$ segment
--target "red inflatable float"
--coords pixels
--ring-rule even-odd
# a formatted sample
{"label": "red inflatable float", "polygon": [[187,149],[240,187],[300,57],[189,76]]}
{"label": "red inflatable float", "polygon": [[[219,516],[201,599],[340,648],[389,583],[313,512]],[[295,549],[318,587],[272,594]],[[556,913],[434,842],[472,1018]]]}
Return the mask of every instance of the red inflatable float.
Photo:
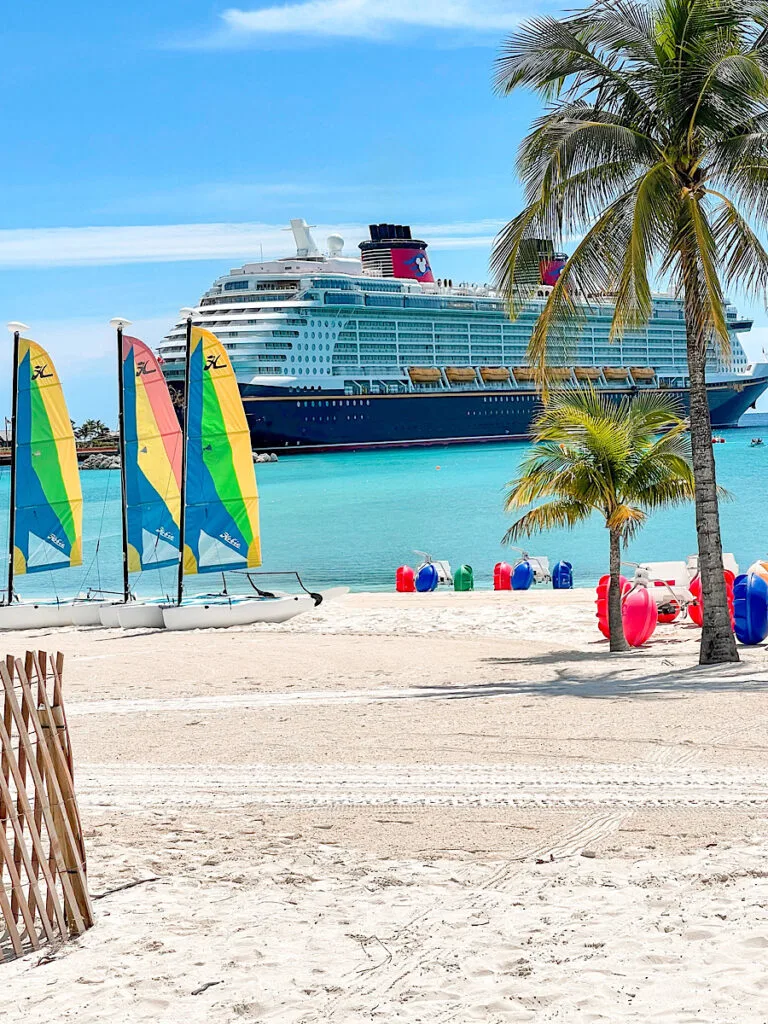
{"label": "red inflatable float", "polygon": [[494,566],[493,583],[494,591],[509,590],[513,589],[511,584],[513,570],[512,566],[505,562],[499,562]]}
{"label": "red inflatable float", "polygon": [[[630,646],[636,647],[645,644],[654,631],[658,620],[656,603],[650,591],[645,587],[633,588],[631,584],[623,575],[620,580],[622,599],[622,622],[625,636]],[[608,619],[608,593],[610,577],[606,575],[600,579],[597,588],[597,608],[598,628],[606,639],[610,638]]]}
{"label": "red inflatable float", "polygon": [[[692,621],[700,627],[703,623],[703,601],[701,591],[701,578],[698,574],[691,582],[689,589],[694,598],[694,602],[688,607],[688,613]],[[724,570],[724,576],[732,629],[735,625],[734,610],[734,588],[735,578],[734,573],[729,570]]]}
{"label": "red inflatable float", "polygon": [[[610,634],[608,620],[608,592],[610,581],[610,575],[604,575],[599,581],[597,588],[597,601],[596,599],[597,610],[598,628],[605,638],[609,640]],[[631,590],[631,584],[624,576],[620,576],[620,583],[622,598]]]}
{"label": "red inflatable float", "polygon": [[396,570],[396,591],[400,593],[410,593],[415,591],[415,572],[413,568],[403,565]]}
{"label": "red inflatable float", "polygon": [[630,647],[639,647],[646,643],[652,635],[658,622],[658,612],[654,597],[648,588],[641,586],[630,591],[624,598],[622,604],[622,620],[625,637]]}

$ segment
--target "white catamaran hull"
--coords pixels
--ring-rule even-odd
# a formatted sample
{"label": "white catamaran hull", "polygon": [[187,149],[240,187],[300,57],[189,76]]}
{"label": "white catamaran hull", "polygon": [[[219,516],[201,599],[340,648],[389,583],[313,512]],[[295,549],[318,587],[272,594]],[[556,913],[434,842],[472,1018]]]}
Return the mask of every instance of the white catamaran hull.
{"label": "white catamaran hull", "polygon": [[73,625],[72,610],[72,605],[40,602],[42,603],[16,603],[9,605],[0,606],[0,630],[21,630],[69,626]]}
{"label": "white catamaran hull", "polygon": [[119,628],[120,624],[118,615],[122,604],[103,604],[99,606],[99,616],[101,625],[107,628]]}
{"label": "white catamaran hull", "polygon": [[224,628],[261,622],[276,623],[284,622],[315,607],[314,599],[307,594],[272,598],[247,598],[230,602],[223,600],[169,607],[162,609],[165,628],[173,630],[187,630],[209,628]]}
{"label": "white catamaran hull", "polygon": [[164,628],[163,605],[158,603],[129,602],[128,604],[121,605],[118,612],[119,626],[124,629],[143,628]]}
{"label": "white catamaran hull", "polygon": [[85,600],[75,602],[72,606],[72,621],[74,625],[78,627],[101,626],[101,610],[104,606],[103,602],[96,600]]}

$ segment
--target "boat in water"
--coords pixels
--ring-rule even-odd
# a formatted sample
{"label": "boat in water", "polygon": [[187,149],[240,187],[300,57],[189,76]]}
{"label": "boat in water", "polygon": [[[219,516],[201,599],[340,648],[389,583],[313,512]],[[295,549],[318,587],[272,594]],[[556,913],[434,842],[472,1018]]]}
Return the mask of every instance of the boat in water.
{"label": "boat in water", "polygon": [[[193,324],[216,333],[236,372],[254,451],[288,453],[526,439],[542,399],[526,354],[531,331],[567,257],[545,241],[540,242],[540,279],[532,298],[514,322],[509,319],[503,298],[487,285],[459,284],[433,275],[425,242],[413,237],[409,226],[374,224],[357,257],[344,255],[344,239],[331,234],[322,253],[304,220],[292,220],[295,256],[246,264],[218,278],[194,308]],[[650,323],[611,344],[609,338],[613,307],[609,296],[583,300],[584,321],[564,348],[573,354],[550,369],[553,381],[562,386],[590,386],[618,397],[659,391],[678,398],[687,410],[688,386],[684,314],[681,301],[671,295],[655,295]],[[753,326],[730,304],[726,309],[733,356],[727,365],[713,348],[710,354],[707,388],[713,428],[733,427],[768,387],[768,362],[749,363],[738,336]],[[181,393],[184,385],[185,322],[180,319],[157,349],[168,382]]]}
{"label": "boat in water", "polygon": [[46,350],[34,341],[22,336],[28,328],[23,324],[14,322],[8,325],[13,334],[13,353],[9,553],[7,588],[0,610],[0,629],[30,629],[72,625],[72,602],[55,597],[42,601],[20,601],[15,588],[15,580],[21,575],[49,573],[51,590],[55,590],[55,572],[82,565],[82,497],[73,428],[68,412],[61,383],[52,360]]}

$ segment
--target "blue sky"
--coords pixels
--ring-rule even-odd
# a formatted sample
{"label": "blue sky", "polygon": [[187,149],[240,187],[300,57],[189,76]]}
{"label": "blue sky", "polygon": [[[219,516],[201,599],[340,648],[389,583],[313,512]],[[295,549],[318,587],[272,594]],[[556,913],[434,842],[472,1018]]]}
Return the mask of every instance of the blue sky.
{"label": "blue sky", "polygon": [[[129,4],[42,0],[4,10],[4,53],[0,71],[5,152],[0,168],[0,318],[30,323],[32,336],[49,346],[66,386],[72,417],[115,419],[113,352],[107,319],[120,314],[135,321],[135,333],[157,343],[182,306],[194,303],[217,275],[251,257],[286,253],[291,239],[281,231],[291,217],[304,216],[322,233],[339,229],[352,249],[370,221],[409,222],[430,242],[435,272],[456,279],[486,280],[489,245],[499,225],[516,212],[522,199],[513,174],[516,147],[538,107],[530,96],[496,99],[491,90],[492,64],[498,43],[522,15],[560,9],[550,0],[313,0],[273,6],[263,0],[245,0],[239,9],[200,0],[134,0]],[[7,344],[0,354],[0,416],[9,406]]]}

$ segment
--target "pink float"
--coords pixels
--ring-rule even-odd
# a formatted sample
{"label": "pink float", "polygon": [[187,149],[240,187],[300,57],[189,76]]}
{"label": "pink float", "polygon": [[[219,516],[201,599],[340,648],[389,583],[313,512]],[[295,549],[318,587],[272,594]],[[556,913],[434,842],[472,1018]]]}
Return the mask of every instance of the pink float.
{"label": "pink float", "polygon": [[[608,621],[608,593],[610,581],[610,575],[605,575],[600,579],[596,589],[597,595],[596,605],[597,609],[598,628],[606,639],[610,639],[610,633]],[[620,576],[620,587],[622,596],[626,595],[632,587],[630,583],[624,576]]]}
{"label": "pink float", "polygon": [[622,608],[622,622],[626,641],[632,647],[640,647],[650,639],[656,627],[658,620],[658,613],[655,601],[649,589],[645,587],[639,587],[629,592],[623,599]]}
{"label": "pink float", "polygon": [[[703,604],[701,584],[701,578],[698,574],[691,582],[689,589],[695,600],[688,608],[688,613],[692,621],[700,627],[703,623]],[[732,629],[735,625],[734,610],[734,588],[735,578],[734,573],[729,570],[724,570],[724,576]]]}

